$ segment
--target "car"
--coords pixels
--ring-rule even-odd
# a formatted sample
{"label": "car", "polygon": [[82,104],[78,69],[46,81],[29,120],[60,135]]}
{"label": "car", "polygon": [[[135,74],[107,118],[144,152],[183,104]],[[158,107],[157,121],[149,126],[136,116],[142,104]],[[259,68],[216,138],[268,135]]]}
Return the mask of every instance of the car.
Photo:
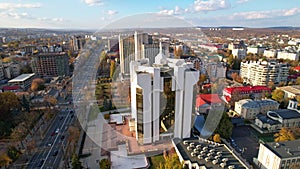
{"label": "car", "polygon": [[55,152],[54,150],[53,156],[57,156],[59,151],[57,149]]}
{"label": "car", "polygon": [[51,136],[54,136],[55,134],[55,132],[53,132],[52,131]]}
{"label": "car", "polygon": [[63,120],[64,117],[62,117],[64,116],[60,117],[60,120]]}
{"label": "car", "polygon": [[51,147],[53,145],[50,143],[48,143],[48,146]]}
{"label": "car", "polygon": [[63,134],[61,137],[61,139],[62,141],[65,137]]}
{"label": "car", "polygon": [[45,160],[43,158],[39,163],[37,167],[42,167],[42,165],[43,165]]}
{"label": "car", "polygon": [[57,128],[55,132],[57,135],[59,132],[59,128]]}

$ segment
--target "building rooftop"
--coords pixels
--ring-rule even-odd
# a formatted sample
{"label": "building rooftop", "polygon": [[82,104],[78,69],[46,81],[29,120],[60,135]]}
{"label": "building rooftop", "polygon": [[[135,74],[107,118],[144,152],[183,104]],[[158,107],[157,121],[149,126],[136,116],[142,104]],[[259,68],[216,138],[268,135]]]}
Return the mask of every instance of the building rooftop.
{"label": "building rooftop", "polygon": [[278,142],[280,143],[272,142],[270,142],[263,144],[269,149],[275,154],[281,158],[285,158],[300,157],[300,140],[293,140],[295,141]]}
{"label": "building rooftop", "polygon": [[31,74],[23,74],[13,79],[9,80],[9,83],[18,82],[22,82],[34,76],[36,74],[33,73]]}
{"label": "building rooftop", "polygon": [[299,112],[295,110],[285,109],[279,109],[277,110],[276,110],[271,111],[275,113],[284,119],[300,118],[300,114]]}
{"label": "building rooftop", "polygon": [[280,124],[280,122],[273,120],[269,118],[265,115],[261,114],[258,114],[256,117],[261,121],[264,123],[266,123],[272,125]]}
{"label": "building rooftop", "polygon": [[[200,168],[203,167],[211,169],[219,169],[232,167],[242,169],[242,168],[246,168],[244,164],[233,154],[232,154],[231,150],[223,144],[221,144],[210,141],[204,139],[192,138],[181,140],[177,138],[175,138],[174,140],[173,138],[173,143],[176,147],[181,156],[185,162],[190,161],[193,165],[197,164]],[[225,167],[221,167],[224,163]]]}
{"label": "building rooftop", "polygon": [[241,86],[237,87],[230,87],[224,88],[224,91],[230,94],[232,94],[234,92],[258,92],[267,91],[271,92],[271,89],[265,86]]}
{"label": "building rooftop", "polygon": [[300,95],[300,85],[293,85],[295,86],[291,86],[277,87],[277,88],[282,90],[286,92],[292,93],[296,95]]}
{"label": "building rooftop", "polygon": [[20,88],[20,86],[16,85],[12,86],[3,86],[3,90],[6,91],[15,90],[19,90]]}

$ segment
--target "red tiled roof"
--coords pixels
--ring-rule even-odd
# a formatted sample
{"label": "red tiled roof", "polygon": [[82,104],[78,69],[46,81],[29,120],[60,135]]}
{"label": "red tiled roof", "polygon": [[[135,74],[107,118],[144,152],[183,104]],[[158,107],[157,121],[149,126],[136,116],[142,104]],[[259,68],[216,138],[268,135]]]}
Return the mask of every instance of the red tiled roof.
{"label": "red tiled roof", "polygon": [[294,69],[294,70],[299,71],[300,71],[300,66],[296,66]]}
{"label": "red tiled roof", "polygon": [[245,92],[256,91],[260,92],[265,91],[271,91],[271,89],[265,86],[243,86],[239,87],[232,87],[224,88],[224,91],[230,94],[233,94],[231,93],[235,91],[240,92]]}
{"label": "red tiled roof", "polygon": [[16,90],[20,89],[20,86],[4,86],[3,89],[5,91]]}
{"label": "red tiled roof", "polygon": [[202,106],[204,104],[221,103],[222,103],[222,102],[218,95],[216,94],[199,94],[198,96],[197,94],[196,101],[196,107]]}

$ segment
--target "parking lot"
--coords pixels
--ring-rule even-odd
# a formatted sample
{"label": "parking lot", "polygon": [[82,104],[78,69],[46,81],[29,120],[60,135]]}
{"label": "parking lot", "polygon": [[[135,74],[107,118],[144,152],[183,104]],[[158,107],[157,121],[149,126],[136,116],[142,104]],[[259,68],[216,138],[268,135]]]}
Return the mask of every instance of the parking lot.
{"label": "parking lot", "polygon": [[256,157],[257,157],[258,153],[259,146],[259,142],[256,136],[256,131],[252,128],[249,126],[238,126],[240,127],[235,127],[234,126],[232,135],[233,143],[233,145],[231,140],[231,143],[236,150],[241,153],[243,158],[244,158],[251,164],[252,164],[253,158]]}

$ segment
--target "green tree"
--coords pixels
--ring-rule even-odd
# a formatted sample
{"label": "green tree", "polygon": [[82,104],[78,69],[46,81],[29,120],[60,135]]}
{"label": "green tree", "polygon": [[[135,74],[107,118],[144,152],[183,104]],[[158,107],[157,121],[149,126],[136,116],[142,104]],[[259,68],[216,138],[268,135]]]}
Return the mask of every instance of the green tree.
{"label": "green tree", "polygon": [[21,153],[16,147],[12,146],[8,148],[7,153],[8,157],[14,161],[18,159],[21,154]]}
{"label": "green tree", "polygon": [[78,157],[75,153],[72,155],[71,166],[72,164],[72,169],[81,169],[84,167],[80,164],[82,163],[80,162]]}
{"label": "green tree", "polygon": [[100,168],[101,169],[110,169],[111,168],[111,164],[109,160],[107,159],[103,159],[99,162]]}
{"label": "green tree", "polygon": [[183,166],[180,162],[178,157],[176,153],[172,153],[174,154],[170,154],[166,156],[165,155],[165,160],[164,164],[160,164],[160,167],[163,167],[165,169],[180,169],[184,168],[181,166]]}
{"label": "green tree", "polygon": [[30,106],[29,102],[26,98],[24,94],[22,97],[21,104],[23,108],[24,108],[26,112],[29,112],[30,110]]}
{"label": "green tree", "polygon": [[232,134],[232,130],[233,126],[229,117],[226,112],[224,112],[221,119],[219,124],[216,130],[214,131],[217,133],[219,133],[221,137],[226,139],[230,137]]}

